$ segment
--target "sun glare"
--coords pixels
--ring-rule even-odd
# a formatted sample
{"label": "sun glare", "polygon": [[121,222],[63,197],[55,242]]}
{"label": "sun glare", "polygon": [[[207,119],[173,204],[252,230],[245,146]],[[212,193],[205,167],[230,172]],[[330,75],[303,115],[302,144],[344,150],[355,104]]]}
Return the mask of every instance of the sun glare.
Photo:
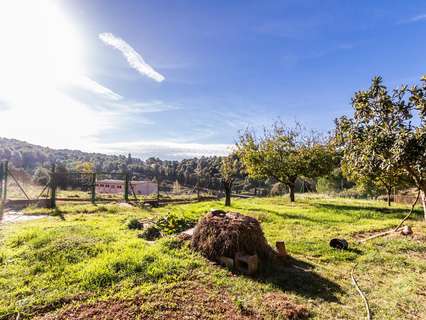
{"label": "sun glare", "polygon": [[[6,74],[8,82],[19,82],[22,86],[22,81],[28,80],[34,85],[39,86],[54,85],[71,80],[75,75],[84,74],[83,59],[83,47],[76,30],[60,7],[57,1],[42,0],[38,1],[2,1],[0,13],[0,34],[7,47],[2,54],[2,70],[7,70]],[[37,79],[37,83],[32,82]]]}
{"label": "sun glare", "polygon": [[[39,143],[46,141],[53,146],[60,145],[65,141],[69,142],[66,146],[71,147],[81,145],[82,137],[95,135],[103,124],[94,122],[95,112],[73,97],[67,95],[62,89],[73,86],[86,76],[86,69],[84,65],[84,45],[77,27],[60,6],[60,2],[45,0],[11,0],[0,2],[0,38],[2,42],[2,49],[0,55],[0,86],[2,90],[0,109],[4,104],[7,108],[0,113],[0,136],[8,136]],[[79,130],[74,129],[79,123]],[[95,119],[101,121],[101,116]]]}

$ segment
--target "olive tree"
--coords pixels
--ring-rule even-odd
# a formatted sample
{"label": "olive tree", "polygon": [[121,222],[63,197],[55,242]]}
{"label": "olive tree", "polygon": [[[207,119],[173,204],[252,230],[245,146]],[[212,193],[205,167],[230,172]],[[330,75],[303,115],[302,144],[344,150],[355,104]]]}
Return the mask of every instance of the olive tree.
{"label": "olive tree", "polygon": [[356,92],[352,100],[352,105],[354,109],[354,114],[352,118],[342,117],[336,121],[336,141],[343,154],[343,166],[349,175],[353,175],[361,179],[370,179],[378,181],[390,188],[406,174],[421,192],[423,205],[426,219],[426,173],[424,169],[426,165],[426,78],[422,78],[422,86],[415,86],[410,89],[405,85],[389,92],[384,85],[381,77],[375,77],[372,81],[370,88],[363,91]]}
{"label": "olive tree", "polygon": [[251,130],[246,130],[239,138],[237,145],[238,152],[249,176],[259,179],[266,178],[271,178],[287,186],[289,191],[291,203],[295,201],[295,185],[297,177],[315,178],[327,174],[333,169],[335,161],[335,154],[330,144],[319,136],[314,134],[306,134],[302,127],[297,124],[293,129],[286,126],[281,122],[277,122],[269,129],[265,129],[263,135],[259,137]]}

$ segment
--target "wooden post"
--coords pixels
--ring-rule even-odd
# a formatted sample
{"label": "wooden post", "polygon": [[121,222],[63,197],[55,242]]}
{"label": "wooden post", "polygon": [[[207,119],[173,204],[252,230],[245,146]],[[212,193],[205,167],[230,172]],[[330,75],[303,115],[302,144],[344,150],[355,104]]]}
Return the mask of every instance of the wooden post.
{"label": "wooden post", "polygon": [[56,167],[54,163],[52,166],[51,178],[50,189],[51,198],[50,196],[50,207],[51,209],[55,209],[56,207],[56,191],[57,187],[56,174]]}
{"label": "wooden post", "polygon": [[8,161],[5,161],[3,165],[4,165],[3,169],[4,173],[4,180],[3,197],[3,204],[6,203],[7,199],[7,195],[8,179]]}
{"label": "wooden post", "polygon": [[129,175],[127,172],[125,176],[124,191],[124,199],[127,203],[129,199],[128,200],[129,190]]}
{"label": "wooden post", "polygon": [[200,199],[200,178],[198,174],[197,179],[197,200],[199,203]]}
{"label": "wooden post", "polygon": [[0,164],[0,220],[3,213],[4,207],[3,194],[3,190],[4,172],[4,165],[2,161]]}
{"label": "wooden post", "polygon": [[156,179],[157,185],[157,202],[161,201],[160,200],[160,184],[158,176]]}
{"label": "wooden post", "polygon": [[95,204],[96,200],[96,173],[92,173],[91,182],[91,200],[92,204]]}

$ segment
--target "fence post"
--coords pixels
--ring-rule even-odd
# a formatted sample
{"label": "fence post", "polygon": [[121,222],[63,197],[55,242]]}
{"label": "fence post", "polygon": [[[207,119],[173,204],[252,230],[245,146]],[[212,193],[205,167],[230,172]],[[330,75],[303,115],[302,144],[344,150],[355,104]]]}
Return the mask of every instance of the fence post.
{"label": "fence post", "polygon": [[157,202],[161,201],[160,200],[160,180],[157,176],[156,180],[157,184]]}
{"label": "fence post", "polygon": [[51,180],[50,189],[51,189],[50,208],[55,209],[56,207],[56,191],[57,187],[56,174],[56,168],[55,164],[52,165]]}
{"label": "fence post", "polygon": [[95,204],[96,198],[96,173],[92,173],[91,182],[91,201],[94,205]]}
{"label": "fence post", "polygon": [[3,189],[4,171],[4,165],[2,161],[0,164],[0,220],[3,213],[4,208],[3,193]]}
{"label": "fence post", "polygon": [[129,190],[129,175],[127,172],[125,176],[124,193],[124,198],[125,202],[128,202],[129,198],[128,200]]}
{"label": "fence post", "polygon": [[197,187],[196,185],[197,189],[197,200],[199,203],[200,199],[200,178],[198,174],[197,179]]}
{"label": "fence post", "polygon": [[7,200],[7,196],[8,178],[8,161],[5,161],[4,164],[4,181],[3,198],[3,199],[4,204]]}

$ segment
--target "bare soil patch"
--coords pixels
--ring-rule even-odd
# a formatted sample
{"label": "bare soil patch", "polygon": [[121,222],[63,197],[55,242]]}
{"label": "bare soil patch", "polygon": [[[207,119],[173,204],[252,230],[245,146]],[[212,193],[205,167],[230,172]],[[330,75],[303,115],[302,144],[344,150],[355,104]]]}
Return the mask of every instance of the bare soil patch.
{"label": "bare soil patch", "polygon": [[270,316],[293,320],[298,319],[305,319],[308,315],[306,309],[291,302],[285,294],[279,293],[266,294],[262,302],[259,310],[240,310],[228,292],[214,288],[210,285],[195,281],[184,281],[166,290],[146,296],[139,296],[133,299],[113,299],[85,304],[69,306],[55,312],[36,318],[40,320],[67,320],[100,319],[104,320],[115,319],[127,320],[140,319],[150,320],[171,319],[222,319],[239,320],[264,319],[265,312]]}
{"label": "bare soil patch", "polygon": [[26,215],[21,212],[13,211],[8,211],[1,215],[0,213],[0,224],[3,223],[14,223],[35,220],[48,217],[47,215]]}
{"label": "bare soil patch", "polygon": [[286,295],[281,293],[267,293],[263,298],[263,303],[266,309],[273,315],[277,317],[281,317],[285,319],[295,320],[298,319],[304,319],[309,317],[309,313],[303,306],[297,305],[290,301]]}

